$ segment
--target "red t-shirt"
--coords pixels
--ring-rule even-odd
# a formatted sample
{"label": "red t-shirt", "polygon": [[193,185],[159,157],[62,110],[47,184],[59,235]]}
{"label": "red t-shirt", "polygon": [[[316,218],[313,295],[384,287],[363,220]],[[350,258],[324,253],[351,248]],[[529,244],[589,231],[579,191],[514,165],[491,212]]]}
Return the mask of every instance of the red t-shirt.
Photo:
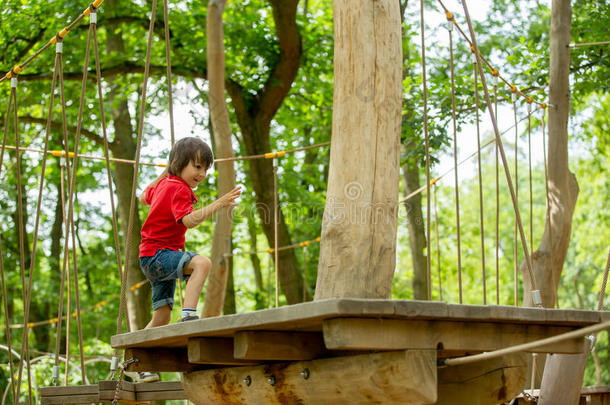
{"label": "red t-shirt", "polygon": [[184,248],[187,227],[180,221],[184,216],[192,212],[197,199],[189,185],[179,177],[168,174],[168,176],[160,180],[155,186],[146,188],[145,199],[150,206],[149,214],[141,230],[141,242],[139,252],[139,257],[153,256],[158,249],[168,249],[178,251]]}

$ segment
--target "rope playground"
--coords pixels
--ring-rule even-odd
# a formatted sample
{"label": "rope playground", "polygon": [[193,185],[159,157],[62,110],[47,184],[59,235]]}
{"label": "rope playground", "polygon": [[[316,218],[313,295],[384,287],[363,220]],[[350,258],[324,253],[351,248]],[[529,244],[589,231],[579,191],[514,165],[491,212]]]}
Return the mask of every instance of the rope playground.
{"label": "rope playground", "polygon": [[[426,239],[438,241],[436,191],[442,180],[452,173],[455,187],[457,304],[443,302],[443,286],[433,291],[432,253],[427,255],[427,301],[382,299],[372,295],[331,291],[319,287],[347,282],[320,272],[314,301],[280,307],[279,254],[283,251],[302,248],[305,262],[309,245],[320,243],[320,270],[325,265],[324,250],[332,249],[332,224],[324,224],[321,233],[301,242],[278,246],[278,166],[286,155],[330,147],[331,167],[351,152],[333,130],[333,141],[286,150],[239,157],[219,157],[215,163],[262,159],[274,162],[274,245],[270,249],[223,253],[225,263],[233,256],[265,254],[273,256],[274,290],[269,282],[267,309],[136,331],[129,330],[126,292],[146,287],[147,281],[128,286],[126,264],[131,253],[140,166],[164,167],[165,163],[141,162],[141,157],[157,0],[152,1],[134,160],[110,157],[97,30],[97,15],[104,0],[97,0],[42,47],[0,79],[11,83],[0,158],[0,176],[6,151],[13,151],[18,163],[26,152],[41,155],[39,186],[29,272],[25,267],[21,164],[16,164],[20,266],[24,323],[10,325],[3,255],[0,244],[0,264],[5,319],[10,378],[1,404],[10,392],[16,405],[26,377],[30,404],[36,384],[31,365],[43,358],[53,358],[53,386],[39,388],[41,404],[97,403],[102,402],[134,404],[157,400],[188,399],[197,404],[222,403],[364,403],[466,403],[466,398],[477,398],[478,403],[522,403],[540,394],[534,387],[537,354],[587,356],[597,333],[610,329],[610,314],[602,309],[610,263],[609,252],[596,311],[543,308],[542,287],[535,276],[532,254],[534,247],[532,147],[534,113],[541,114],[546,200],[550,198],[546,144],[546,117],[553,104],[537,100],[502,75],[479,51],[465,0],[462,4],[468,30],[461,29],[453,13],[439,0],[447,21],[452,110],[453,168],[435,177],[431,175],[423,1],[421,7],[421,24],[426,184],[393,203],[396,212],[408,200],[426,192]],[[122,292],[85,309],[80,306],[75,210],[79,160],[103,161],[111,210],[116,264]],[[48,156],[61,158],[62,181],[67,176],[65,221],[62,271],[57,317],[44,321],[29,322]],[[464,305],[460,216],[459,167],[477,157],[481,251],[481,305]],[[34,60],[54,46],[55,54],[43,148],[21,146],[18,95],[19,74]],[[477,144],[476,152],[459,162],[458,153],[454,29],[471,51]],[[69,150],[65,116],[63,49],[67,35],[88,16],[89,23],[73,152]],[[501,303],[499,252],[499,171],[503,168],[514,214],[513,295]],[[119,301],[115,336],[110,338],[114,356],[86,358],[83,340],[82,316],[89,312],[102,312],[109,302]],[[104,148],[101,156],[80,153],[79,144],[83,130],[85,97],[92,58],[94,63]],[[495,270],[491,279],[486,261],[482,157],[493,145],[495,152]],[[134,170],[129,222],[123,252],[120,241],[111,164],[132,166]],[[519,202],[517,149],[520,142],[519,126],[527,120],[529,227],[523,225]],[[31,358],[29,329],[51,325],[56,335],[54,352]],[[182,373],[182,382],[131,383],[123,379],[125,373],[140,371]],[[57,85],[62,113],[64,150],[49,150],[49,144]],[[377,56],[392,61],[395,39],[396,16],[389,13],[387,28],[376,27],[380,40],[389,50],[379,48]],[[164,19],[171,139],[174,144],[168,6],[164,0]],[[63,322],[69,332],[72,318],[76,319],[79,342],[79,365],[70,360],[68,332],[63,357],[61,343]],[[98,361],[110,363],[110,378],[89,385],[86,366]],[[504,100],[513,110],[514,125],[500,133],[497,106]],[[532,307],[518,307],[520,278],[519,254],[529,281],[526,293]],[[479,112],[487,109],[495,136],[482,141]],[[369,24],[361,14],[337,22],[336,37],[355,23]],[[503,143],[513,129],[515,162],[512,175]],[[341,66],[351,62],[341,58],[341,50],[336,50],[335,87],[342,86]],[[81,372],[82,386],[67,386],[69,368]],[[377,90],[391,95],[403,89],[390,79]],[[19,351],[11,346],[11,329],[23,332]],[[350,181],[331,181],[328,187],[343,191]],[[76,309],[63,292],[72,282]],[[517,118],[521,99],[528,112],[522,119]],[[531,388],[524,391],[526,369],[531,373]],[[16,144],[7,144],[11,120]],[[349,0],[336,1],[335,8],[349,7]],[[378,158],[378,171],[392,166]],[[375,245],[377,236],[368,238],[367,246]],[[549,228],[553,218],[548,214],[544,221]],[[384,0],[381,7],[398,8]],[[309,293],[303,282],[303,302]],[[487,286],[489,279],[495,280],[495,288]],[[605,395],[600,389],[587,395]],[[436,259],[439,275],[442,261]]]}

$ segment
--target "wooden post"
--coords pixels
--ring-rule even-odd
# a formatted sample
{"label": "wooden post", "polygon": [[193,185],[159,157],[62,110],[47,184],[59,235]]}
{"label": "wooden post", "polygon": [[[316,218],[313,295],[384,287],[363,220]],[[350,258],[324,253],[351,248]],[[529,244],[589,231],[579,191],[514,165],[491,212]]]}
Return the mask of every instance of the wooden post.
{"label": "wooden post", "polygon": [[349,0],[335,0],[333,4],[335,33],[333,126],[328,189],[322,229],[321,248],[315,299],[337,297],[389,298],[395,263],[396,228],[398,200],[401,105],[401,34],[399,2],[391,0],[368,0],[356,2]]}
{"label": "wooden post", "polygon": [[[225,74],[225,53],[223,39],[222,13],[227,0],[209,0],[207,11],[207,29],[209,96],[209,105],[217,156],[219,158],[228,158],[233,157],[230,123],[225,100],[224,84]],[[203,316],[208,317],[221,315],[224,302],[229,268],[224,255],[230,253],[231,247],[231,236],[233,217],[231,208],[224,208],[217,213],[212,244],[212,267],[205,296]],[[235,185],[235,173],[233,161],[218,162],[218,195],[221,196],[233,189]]]}

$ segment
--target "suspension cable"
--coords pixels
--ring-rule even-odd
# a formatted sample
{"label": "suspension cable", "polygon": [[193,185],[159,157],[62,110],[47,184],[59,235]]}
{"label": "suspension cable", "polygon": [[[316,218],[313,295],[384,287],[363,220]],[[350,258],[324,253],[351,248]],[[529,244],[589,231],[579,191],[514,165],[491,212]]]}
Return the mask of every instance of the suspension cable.
{"label": "suspension cable", "polygon": [[[26,303],[27,290],[25,280],[25,245],[26,241],[25,226],[23,215],[23,201],[21,163],[20,138],[19,131],[18,118],[17,85],[18,79],[16,76],[11,79],[11,92],[13,96],[14,104],[14,128],[15,134],[16,156],[17,186],[18,231],[19,245],[19,255],[22,290],[22,300]],[[27,370],[28,386],[28,400],[30,405],[32,404],[32,395],[31,374],[29,354],[29,334],[24,333],[28,322],[24,318],[24,332],[22,336],[21,349],[21,354],[25,353]],[[23,362],[20,362],[18,376],[17,393],[20,393],[23,369]]]}
{"label": "suspension cable", "polygon": [[[508,184],[515,212],[515,216],[519,227],[519,232],[528,272],[531,279],[532,287],[531,291],[533,302],[535,306],[542,306],[542,302],[539,291],[536,286],[536,281],[533,272],[533,266],[524,233],[519,210],[512,183],[508,169],[502,141],[498,139],[501,154],[505,169]],[[499,137],[499,132],[496,120],[493,111],[484,73],[481,64],[478,62],[478,68],[485,95],[486,102],[497,139]],[[462,4],[467,21],[475,53],[478,61],[480,55],[467,5],[466,0],[462,0]]]}
{"label": "suspension cable", "polygon": [[[13,365],[10,326],[10,320],[8,308],[6,283],[5,278],[5,271],[4,267],[2,246],[0,237],[0,270],[2,287],[3,305],[6,324],[6,332],[8,351],[9,369],[13,403],[16,405],[18,404],[18,399],[15,394],[15,386],[14,381],[15,373]],[[11,114],[11,108],[13,99],[11,93],[7,109],[6,118],[4,127],[2,145],[0,157],[0,175],[2,171],[6,142],[8,131],[8,125]]]}
{"label": "suspension cable", "polygon": [[[93,37],[96,72],[97,85],[100,113],[101,124],[104,142],[104,156],[109,194],[109,198],[111,207],[113,230],[113,236],[115,247],[115,253],[119,278],[121,280],[123,272],[123,266],[121,256],[120,241],[118,233],[118,224],[115,204],[114,199],[114,189],[110,164],[109,147],[106,118],[105,117],[104,100],[102,88],[102,81],[97,34],[97,27],[93,26]],[[128,311],[124,308],[127,325],[129,324]]]}
{"label": "suspension cable", "polygon": [[452,21],[454,17],[449,11],[447,15],[448,23],[447,27],[449,34],[450,63],[451,81],[452,120],[453,136],[454,165],[455,197],[456,223],[457,245],[457,260],[459,300],[460,305],[463,301],[463,288],[462,277],[461,254],[461,239],[460,216],[459,193],[458,159],[457,140],[457,122],[455,92],[454,52],[453,51],[453,39],[452,30],[453,26]]}
{"label": "suspension cable", "polygon": [[429,140],[428,120],[427,89],[426,57],[425,52],[425,37],[424,0],[420,0],[420,21],[421,43],[422,71],[422,83],[423,101],[424,115],[423,119],[425,140],[426,166],[426,200],[427,206],[426,227],[427,253],[426,251],[427,267],[427,299],[431,301],[431,266],[430,245],[431,223],[430,225],[431,211],[430,184],[430,163]]}
{"label": "suspension cable", "polygon": [[475,105],[475,114],[477,138],[477,145],[478,171],[479,197],[480,233],[482,268],[483,304],[487,305],[486,284],[486,275],[485,252],[485,244],[484,217],[483,194],[481,154],[481,147],[479,113],[479,96],[477,70],[477,60],[475,55],[473,55],[474,81]]}

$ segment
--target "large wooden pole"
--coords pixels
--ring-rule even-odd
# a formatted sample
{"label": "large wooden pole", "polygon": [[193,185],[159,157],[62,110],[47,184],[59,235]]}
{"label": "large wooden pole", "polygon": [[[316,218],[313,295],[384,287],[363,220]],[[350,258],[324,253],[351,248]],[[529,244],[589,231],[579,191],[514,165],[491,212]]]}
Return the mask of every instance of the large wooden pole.
{"label": "large wooden pole", "polygon": [[[209,91],[209,105],[217,158],[228,158],[234,156],[231,141],[231,133],[229,117],[225,99],[225,54],[222,15],[227,0],[209,0],[207,11],[207,48]],[[229,267],[224,255],[231,253],[231,236],[233,217],[231,208],[225,208],[217,212],[212,244],[212,267],[205,296],[203,317],[208,317],[221,315],[224,303]],[[218,163],[218,195],[221,196],[233,189],[235,185],[234,162],[228,161]]]}
{"label": "large wooden pole", "polygon": [[[572,216],[578,194],[578,186],[574,176],[568,169],[568,152],[569,78],[571,25],[572,12],[570,0],[553,0],[551,20],[549,98],[551,105],[549,112],[549,181],[550,199],[548,206],[550,220],[547,223],[534,265],[534,274],[541,289],[544,306],[551,307],[555,304],[560,277],[570,238]],[[544,371],[539,400],[539,404],[579,404],[581,386],[589,350],[580,355],[552,355],[548,357]],[[530,300],[527,294],[524,304],[529,304]]]}
{"label": "large wooden pole", "polygon": [[389,298],[395,265],[396,231],[399,172],[401,93],[401,35],[399,2],[392,0],[367,0],[355,2],[350,0],[335,0],[333,4],[335,33],[333,126],[328,189],[322,229],[321,248],[315,299],[339,297]]}

